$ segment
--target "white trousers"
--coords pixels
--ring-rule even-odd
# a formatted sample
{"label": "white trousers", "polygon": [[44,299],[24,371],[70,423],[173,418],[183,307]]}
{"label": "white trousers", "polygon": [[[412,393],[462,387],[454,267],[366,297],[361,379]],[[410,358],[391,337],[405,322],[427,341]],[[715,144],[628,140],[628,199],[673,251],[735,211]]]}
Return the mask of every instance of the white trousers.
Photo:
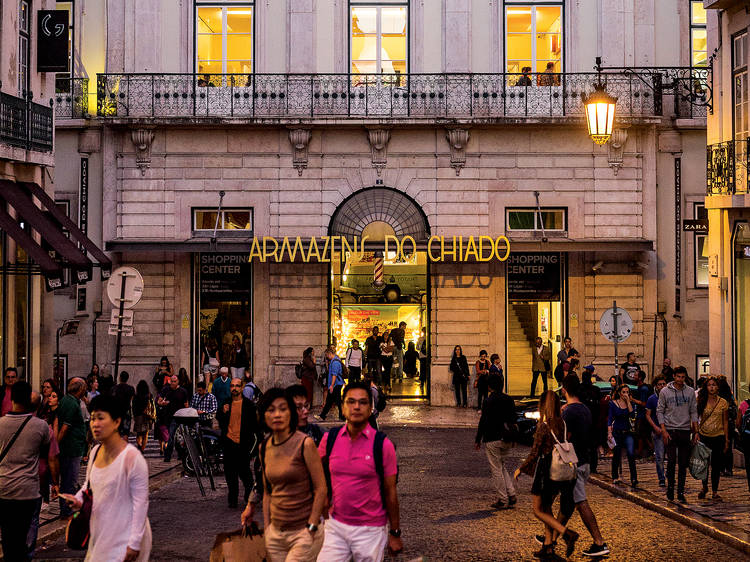
{"label": "white trousers", "polygon": [[384,558],[384,552],[387,545],[388,535],[387,526],[352,526],[337,521],[331,516],[326,522],[323,546],[317,559],[318,562],[348,562],[352,559],[356,562],[382,562]]}

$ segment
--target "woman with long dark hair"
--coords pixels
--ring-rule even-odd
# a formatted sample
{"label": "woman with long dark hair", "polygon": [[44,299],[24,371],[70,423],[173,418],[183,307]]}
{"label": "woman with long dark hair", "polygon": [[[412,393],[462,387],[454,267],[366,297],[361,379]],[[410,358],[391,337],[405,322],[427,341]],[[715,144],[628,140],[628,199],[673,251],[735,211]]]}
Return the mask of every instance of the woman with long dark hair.
{"label": "woman with long dark hair", "polygon": [[249,360],[247,356],[245,348],[242,344],[239,336],[235,335],[232,338],[232,347],[230,357],[230,367],[232,378],[238,378],[243,379],[244,371],[249,365]]}
{"label": "woman with long dark hair", "polygon": [[147,382],[142,379],[137,385],[135,395],[133,399],[132,405],[134,425],[134,431],[136,435],[136,446],[142,452],[144,452],[148,441],[148,435],[153,426],[156,416],[155,404]]}
{"label": "woman with long dark hair", "polygon": [[172,365],[171,365],[167,356],[162,356],[159,363],[156,367],[152,381],[158,395],[164,386],[169,384],[169,380],[174,373]]}
{"label": "woman with long dark hair", "polygon": [[635,416],[634,407],[630,398],[630,390],[627,384],[621,384],[617,389],[613,398],[609,403],[608,416],[608,437],[613,438],[616,444],[613,450],[611,472],[614,483],[622,483],[621,474],[621,460],[623,448],[626,452],[628,460],[631,483],[634,488],[637,484],[637,472],[635,458]]}
{"label": "woman with long dark hair", "polygon": [[488,380],[490,372],[491,363],[487,358],[488,355],[486,350],[480,350],[479,358],[475,363],[475,371],[476,377],[474,385],[477,390],[478,397],[477,410],[481,410],[482,408],[483,401],[487,398],[489,390]]}
{"label": "woman with long dark hair", "polygon": [[516,480],[522,472],[534,478],[531,490],[533,498],[533,510],[535,517],[545,525],[545,532],[543,545],[540,551],[534,553],[534,557],[555,559],[553,539],[553,532],[557,530],[566,544],[566,557],[573,553],[575,543],[579,537],[578,533],[563,526],[552,514],[552,504],[559,493],[561,513],[571,513],[575,510],[573,494],[576,478],[566,482],[553,481],[550,477],[550,469],[552,462],[552,453],[555,443],[566,439],[566,427],[561,414],[561,403],[559,397],[553,391],[549,390],[543,393],[539,401],[540,418],[537,426],[531,451],[523,463],[514,473]]}
{"label": "woman with long dark hair", "polygon": [[[728,404],[726,400],[719,395],[719,382],[717,376],[708,376],[698,393],[697,404],[697,409],[699,416],[699,424],[698,428],[699,438],[711,451],[711,477],[712,499],[717,500],[721,499],[718,493],[719,483],[724,464],[724,457],[730,446]],[[708,473],[702,483],[702,490],[698,495],[698,499],[704,499],[708,491]]]}
{"label": "woman with long dark hair", "polygon": [[303,353],[301,375],[301,383],[305,388],[307,395],[307,399],[311,409],[313,405],[314,384],[317,379],[317,373],[315,351],[313,347],[307,347]]}
{"label": "woman with long dark hair", "polygon": [[467,389],[468,381],[470,376],[467,359],[462,352],[462,346],[456,345],[453,352],[449,369],[452,375],[452,383],[454,387],[456,403],[456,407],[467,407]]}
{"label": "woman with long dark hair", "polygon": [[[313,439],[297,430],[298,415],[294,401],[290,394],[280,388],[272,388],[264,394],[260,404],[259,417],[262,425],[271,434],[260,447],[260,458],[264,484],[263,511],[265,526],[264,534],[266,546],[271,562],[289,560],[313,562],[316,558],[323,544],[322,514],[327,498],[327,487],[322,463]],[[254,505],[249,501],[241,516],[241,523],[244,527],[252,520]]]}
{"label": "woman with long dark hair", "polygon": [[192,382],[189,377],[185,368],[181,367],[178,372],[178,378],[180,387],[181,387],[187,391],[189,401],[192,396],[193,392],[193,387]]}

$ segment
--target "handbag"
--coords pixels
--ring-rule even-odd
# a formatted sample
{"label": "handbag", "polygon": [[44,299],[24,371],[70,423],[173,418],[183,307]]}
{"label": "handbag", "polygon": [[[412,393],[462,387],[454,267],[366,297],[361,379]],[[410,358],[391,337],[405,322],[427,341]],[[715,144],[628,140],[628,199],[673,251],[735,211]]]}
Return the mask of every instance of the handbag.
{"label": "handbag", "polygon": [[689,469],[691,476],[697,480],[705,480],[708,476],[708,472],[710,463],[711,451],[703,442],[697,440],[691,451],[689,462]]}
{"label": "handbag", "polygon": [[87,475],[85,489],[82,494],[83,498],[81,509],[75,512],[68,522],[66,527],[65,536],[66,545],[73,550],[87,550],[90,536],[90,521],[93,504],[93,496],[90,485],[90,474],[93,468],[96,457],[101,449],[101,444],[90,462],[90,467]]}
{"label": "handbag", "polygon": [[550,431],[556,443],[553,447],[550,469],[550,480],[557,482],[567,482],[576,478],[576,470],[578,459],[574,449],[573,444],[567,441],[567,428],[564,421],[564,431],[563,435],[564,439],[561,444],[550,427]]}

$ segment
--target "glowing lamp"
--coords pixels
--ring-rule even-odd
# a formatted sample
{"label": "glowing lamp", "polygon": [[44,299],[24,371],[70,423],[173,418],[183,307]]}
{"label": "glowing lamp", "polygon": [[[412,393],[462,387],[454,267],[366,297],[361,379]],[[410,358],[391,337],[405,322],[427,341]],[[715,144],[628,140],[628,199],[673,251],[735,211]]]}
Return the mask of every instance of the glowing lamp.
{"label": "glowing lamp", "polygon": [[589,135],[594,142],[599,145],[604,145],[610,138],[612,134],[615,115],[615,111],[617,99],[607,93],[604,85],[600,83],[594,86],[594,91],[583,99]]}

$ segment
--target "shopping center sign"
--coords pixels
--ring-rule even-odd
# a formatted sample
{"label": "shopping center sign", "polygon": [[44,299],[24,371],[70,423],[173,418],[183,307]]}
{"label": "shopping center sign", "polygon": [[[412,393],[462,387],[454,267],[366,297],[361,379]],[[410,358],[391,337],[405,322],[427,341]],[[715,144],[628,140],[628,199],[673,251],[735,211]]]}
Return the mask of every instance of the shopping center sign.
{"label": "shopping center sign", "polygon": [[414,238],[408,235],[403,237],[388,236],[379,244],[365,236],[361,238],[354,236],[351,242],[344,236],[327,236],[306,238],[298,237],[285,237],[280,239],[275,237],[253,237],[249,259],[264,262],[282,262],[300,260],[306,263],[310,262],[329,263],[336,252],[362,253],[375,251],[376,246],[387,256],[394,256],[398,260],[420,249],[425,251],[430,262],[488,262],[493,260],[506,261],[510,254],[510,241],[504,236],[493,238],[489,236],[431,236],[424,247],[419,248]]}

